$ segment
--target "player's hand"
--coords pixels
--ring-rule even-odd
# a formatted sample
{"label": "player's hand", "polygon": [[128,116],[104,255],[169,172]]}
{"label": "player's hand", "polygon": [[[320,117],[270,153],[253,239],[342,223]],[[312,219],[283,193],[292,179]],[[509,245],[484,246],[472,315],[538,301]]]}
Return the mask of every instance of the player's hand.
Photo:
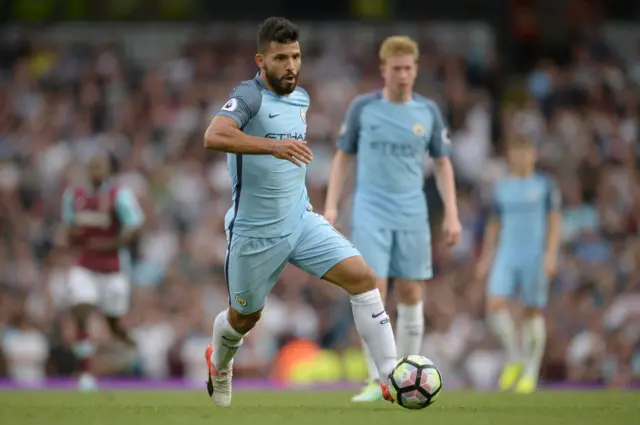
{"label": "player's hand", "polygon": [[554,277],[557,271],[557,257],[556,255],[546,254],[544,260],[544,270],[547,276],[551,278],[552,277]]}
{"label": "player's hand", "polygon": [[455,245],[459,242],[462,230],[462,227],[457,215],[445,215],[443,226],[443,231],[444,239],[447,245],[451,247]]}
{"label": "player's hand", "polygon": [[326,220],[333,226],[335,227],[336,225],[337,220],[338,216],[338,212],[337,209],[326,209],[323,215]]}
{"label": "player's hand", "polygon": [[307,141],[299,141],[292,139],[284,139],[274,144],[272,148],[272,155],[277,158],[289,161],[299,167],[303,164],[309,164],[313,158],[313,154],[307,145]]}

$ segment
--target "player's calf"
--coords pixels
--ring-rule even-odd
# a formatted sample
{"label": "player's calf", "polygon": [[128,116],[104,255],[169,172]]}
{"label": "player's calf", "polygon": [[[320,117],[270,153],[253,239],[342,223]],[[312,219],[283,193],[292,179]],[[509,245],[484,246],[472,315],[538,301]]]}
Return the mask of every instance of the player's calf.
{"label": "player's calf", "polygon": [[370,349],[373,358],[380,375],[381,382],[386,383],[397,359],[397,355],[394,336],[389,317],[386,312],[379,290],[375,287],[375,275],[360,256],[354,256],[343,260],[326,273],[323,279],[342,287],[349,293],[355,324],[359,334]]}
{"label": "player's calf", "polygon": [[120,317],[111,316],[107,316],[106,319],[107,323],[112,334],[115,338],[131,347],[135,346],[135,343],[129,334],[124,326]]}
{"label": "player's calf", "polygon": [[397,298],[398,296],[396,330],[397,346],[399,357],[403,357],[421,353],[424,331],[423,281],[403,279],[398,279],[396,282]]}
{"label": "player's calf", "polygon": [[94,308],[89,304],[79,304],[71,308],[71,314],[74,320],[76,327],[76,337],[73,349],[74,354],[78,361],[81,374],[79,382],[80,389],[88,391],[96,389],[97,385],[92,375],[91,362],[95,349],[88,333],[88,322]]}

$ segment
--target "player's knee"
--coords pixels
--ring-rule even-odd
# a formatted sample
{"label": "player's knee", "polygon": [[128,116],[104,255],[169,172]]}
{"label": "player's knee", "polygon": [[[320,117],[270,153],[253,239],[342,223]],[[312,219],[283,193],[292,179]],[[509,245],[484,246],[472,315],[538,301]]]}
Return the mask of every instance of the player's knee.
{"label": "player's knee", "polygon": [[93,310],[93,306],[89,304],[84,303],[76,305],[71,308],[71,313],[78,326],[84,327],[90,316]]}
{"label": "player's knee", "polygon": [[399,303],[407,305],[414,305],[418,303],[423,300],[423,286],[421,281],[411,280],[398,280],[396,283],[396,288],[398,300]]}
{"label": "player's knee", "polygon": [[542,316],[543,312],[541,308],[536,306],[526,306],[523,310],[523,317],[529,319],[538,316]]}
{"label": "player's knee", "polygon": [[377,288],[376,276],[373,270],[364,263],[362,266],[352,272],[351,277],[348,282],[345,282],[344,288],[349,294],[354,295],[360,294],[371,291]]}
{"label": "player's knee", "polygon": [[491,297],[487,300],[486,309],[488,314],[496,313],[505,309],[508,308],[509,303],[506,297]]}
{"label": "player's knee", "polygon": [[232,328],[241,334],[245,334],[255,327],[261,316],[262,309],[248,315],[244,315],[238,312],[231,307],[229,310],[229,322]]}

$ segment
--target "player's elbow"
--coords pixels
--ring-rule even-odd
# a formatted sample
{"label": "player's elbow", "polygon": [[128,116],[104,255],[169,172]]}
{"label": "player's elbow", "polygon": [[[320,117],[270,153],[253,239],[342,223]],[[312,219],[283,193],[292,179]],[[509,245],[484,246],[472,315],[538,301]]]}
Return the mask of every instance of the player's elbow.
{"label": "player's elbow", "polygon": [[204,137],[204,147],[207,149],[215,150],[219,150],[222,144],[221,142],[224,136],[220,134],[220,130],[213,126],[209,126],[206,131]]}

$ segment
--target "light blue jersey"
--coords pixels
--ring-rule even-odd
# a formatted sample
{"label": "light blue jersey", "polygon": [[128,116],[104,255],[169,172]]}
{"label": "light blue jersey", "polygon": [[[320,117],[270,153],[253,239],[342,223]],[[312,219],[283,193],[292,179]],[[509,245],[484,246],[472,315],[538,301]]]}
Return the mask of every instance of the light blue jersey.
{"label": "light blue jersey", "polygon": [[[321,278],[334,266],[347,258],[359,255],[358,251],[320,215],[312,212],[305,185],[306,166],[299,167],[288,161],[279,159],[269,155],[252,155],[228,154],[228,164],[233,182],[233,205],[226,217],[228,247],[225,265],[225,275],[229,292],[229,301],[232,308],[242,314],[251,314],[262,308],[281,271],[289,262],[313,275]],[[230,94],[231,99],[227,102],[218,114],[232,118],[242,132],[263,138],[281,140],[290,138],[301,141],[306,140],[306,113],[310,103],[308,93],[299,87],[288,96],[281,96],[269,90],[258,75],[252,80],[240,83]]]}
{"label": "light blue jersey", "polygon": [[[283,237],[291,234],[300,221],[309,204],[309,200],[305,184],[306,166],[299,167],[288,161],[284,161],[269,155],[245,155],[228,153],[227,160],[233,183],[233,205],[227,214],[225,222],[227,229],[238,235],[259,238]],[[298,88],[288,96],[280,96],[266,89],[260,78],[256,77],[252,80],[240,83],[231,93],[231,98],[218,114],[232,118],[243,132],[250,135],[276,140],[291,139],[302,141],[306,140],[306,113],[310,103],[309,95],[303,89]]]}
{"label": "light blue jersey", "polygon": [[353,210],[353,224],[364,223],[368,226],[375,226],[392,230],[414,230],[428,228],[428,217],[426,199],[423,189],[424,181],[424,161],[426,153],[434,158],[448,156],[452,149],[441,112],[434,102],[416,94],[408,102],[401,104],[386,100],[379,91],[358,96],[349,107],[338,143],[338,148],[349,154],[357,154],[357,171]]}
{"label": "light blue jersey", "polygon": [[536,307],[546,306],[548,296],[547,292],[548,280],[543,269],[543,264],[547,240],[548,216],[551,211],[560,211],[561,205],[560,193],[551,179],[537,173],[525,178],[510,176],[498,181],[494,191],[493,215],[500,221],[500,232],[496,250],[496,255],[489,282],[489,295],[509,297],[514,296],[518,285],[521,289],[521,295],[526,305]]}
{"label": "light blue jersey", "polygon": [[349,107],[337,147],[348,154],[357,155],[357,171],[352,216],[352,240],[378,277],[392,277],[421,280],[432,277],[430,236],[426,196],[423,189],[424,181],[424,159],[427,154],[433,158],[450,156],[451,146],[443,118],[438,106],[432,101],[415,93],[408,102],[400,104],[389,101],[379,91],[358,96]]}

